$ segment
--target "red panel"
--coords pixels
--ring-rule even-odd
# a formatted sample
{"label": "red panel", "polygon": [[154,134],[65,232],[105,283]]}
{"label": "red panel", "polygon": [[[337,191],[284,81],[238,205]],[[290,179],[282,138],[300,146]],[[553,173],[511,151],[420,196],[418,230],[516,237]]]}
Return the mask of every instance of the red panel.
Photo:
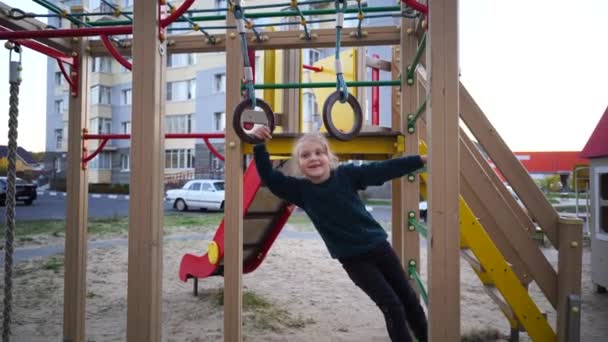
{"label": "red panel", "polygon": [[586,144],[581,153],[581,157],[586,158],[593,158],[604,157],[608,156],[608,109],[607,107],[604,113]]}

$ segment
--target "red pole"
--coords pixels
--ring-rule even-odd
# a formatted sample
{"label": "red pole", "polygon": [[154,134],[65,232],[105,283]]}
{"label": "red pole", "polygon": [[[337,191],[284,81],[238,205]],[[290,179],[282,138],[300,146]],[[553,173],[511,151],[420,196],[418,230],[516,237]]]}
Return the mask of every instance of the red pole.
{"label": "red pole", "polygon": [[[372,126],[379,126],[380,111],[379,92],[379,86],[373,86],[371,90],[372,94]],[[372,81],[379,81],[379,68],[372,68]],[[373,54],[372,57],[378,60],[380,56],[377,54]]]}
{"label": "red pole", "polygon": [[59,29],[47,30],[25,31],[10,31],[0,32],[0,40],[7,40],[41,38],[56,38],[75,37],[96,36],[104,34],[111,35],[121,35],[132,34],[132,26],[115,26],[113,27],[92,27],[73,29]]}
{"label": "red pole", "polygon": [[402,0],[402,2],[406,4],[408,6],[424,14],[428,14],[428,7],[425,5],[420,3],[419,4],[417,0]]}
{"label": "red pole", "polygon": [[[17,40],[12,40],[16,43],[20,45],[41,53],[52,58],[54,58],[70,65],[74,64],[73,58],[60,51],[40,43],[36,41],[21,39]],[[0,35],[4,32],[13,32],[1,27],[0,28]]]}
{"label": "red pole", "polygon": [[132,70],[132,64],[120,54],[114,46],[110,41],[107,35],[101,35],[101,39],[104,45],[110,54],[124,67],[129,70]]}
{"label": "red pole", "polygon": [[303,68],[309,70],[315,71],[316,72],[320,72],[324,70],[323,66],[319,67],[307,65],[302,65]]}

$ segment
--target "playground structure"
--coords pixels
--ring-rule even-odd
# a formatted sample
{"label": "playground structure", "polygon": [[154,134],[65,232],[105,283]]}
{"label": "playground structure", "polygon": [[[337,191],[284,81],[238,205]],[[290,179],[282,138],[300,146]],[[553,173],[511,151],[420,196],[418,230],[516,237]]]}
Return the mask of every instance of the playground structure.
{"label": "playground structure", "polygon": [[[458,79],[458,1],[431,0],[428,7],[413,0],[405,0],[396,10],[402,14],[400,27],[361,27],[366,14],[382,11],[376,7],[345,9],[358,15],[359,27],[339,30],[337,39],[335,29],[308,29],[305,15],[337,13],[336,23],[344,19],[337,1],[335,10],[300,11],[297,1],[292,1],[288,12],[256,13],[234,1],[224,16],[214,16],[214,20],[226,20],[226,33],[210,33],[197,23],[206,16],[181,18],[195,0],[187,0],[165,15],[161,1],[135,0],[132,21],[83,22],[66,12],[61,15],[80,27],[69,29],[42,29],[44,24],[0,4],[0,38],[56,58],[70,84],[67,210],[65,258],[64,340],[85,341],[86,260],[87,250],[87,141],[91,139],[128,138],[92,136],[87,134],[88,76],[85,67],[92,56],[111,55],[133,71],[133,93],[129,232],[127,340],[134,341],[161,341],[163,180],[165,58],[167,53],[202,52],[226,52],[226,113],[230,113],[242,103],[242,84],[245,79],[246,101],[254,102],[252,89],[265,87],[253,84],[248,68],[247,47],[255,50],[294,49],[335,46],[338,39],[343,47],[394,46],[390,71],[393,77],[392,106],[391,132],[361,133],[353,130],[349,136],[329,139],[333,149],[342,159],[382,159],[405,154],[429,153],[428,172],[393,181],[393,245],[416,285],[421,285],[419,232],[428,239],[428,291],[421,286],[419,294],[428,299],[429,335],[432,341],[455,341],[460,337],[460,255],[472,265],[488,292],[511,323],[514,340],[521,329],[536,341],[577,341],[579,335],[582,243],[581,221],[559,217]],[[252,150],[236,133],[241,123],[228,114],[225,135],[226,205],[222,227],[223,245],[210,248],[211,253],[201,258],[215,265],[222,260],[225,289],[224,340],[242,341],[242,273],[248,270],[244,262],[244,221],[256,196],[265,192],[258,182],[243,177],[242,158]],[[298,132],[298,100],[292,91],[284,95],[281,122],[285,134],[277,134],[267,147],[272,156],[287,157]],[[300,17],[301,30],[259,32],[252,20],[259,17],[288,16]],[[528,209],[527,213],[518,205],[458,122],[462,119]],[[527,286],[534,280],[558,314],[555,324],[551,324],[528,295]],[[556,272],[532,238],[536,221],[560,255]],[[206,37],[203,41],[199,35],[166,36],[164,30],[173,20],[190,21]],[[282,202],[268,226],[276,229],[259,243],[269,248],[291,209]],[[420,193],[429,199],[428,230],[416,220]],[[339,79],[332,86],[342,93],[348,85],[379,86],[373,82],[349,83]],[[133,34],[133,38],[116,48],[107,36]],[[211,274],[185,273],[179,277],[197,279]],[[219,138],[201,133],[200,139]],[[132,65],[122,56],[133,55]],[[101,41],[86,38],[100,35]],[[263,261],[264,250],[256,262]],[[341,66],[333,70],[339,75]]]}

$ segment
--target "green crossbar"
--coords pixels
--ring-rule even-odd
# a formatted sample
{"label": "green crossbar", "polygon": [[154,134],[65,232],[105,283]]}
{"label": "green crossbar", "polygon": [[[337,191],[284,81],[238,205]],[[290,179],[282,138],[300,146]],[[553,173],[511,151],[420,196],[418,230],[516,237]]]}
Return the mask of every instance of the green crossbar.
{"label": "green crossbar", "polygon": [[417,230],[424,238],[427,238],[428,234],[428,230],[426,226],[420,223],[417,219],[414,211],[410,211],[408,214],[408,229],[411,231]]}
{"label": "green crossbar", "polygon": [[416,267],[416,263],[414,260],[410,260],[408,264],[408,273],[411,279],[414,279],[420,291],[420,294],[423,300],[428,307],[428,295],[424,284],[420,276],[417,272]]}

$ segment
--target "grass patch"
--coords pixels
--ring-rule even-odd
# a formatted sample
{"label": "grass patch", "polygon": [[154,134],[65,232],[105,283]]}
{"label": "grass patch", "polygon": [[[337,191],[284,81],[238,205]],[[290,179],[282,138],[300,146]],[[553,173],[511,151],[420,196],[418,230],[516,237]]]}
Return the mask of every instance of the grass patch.
{"label": "grass patch", "polygon": [[[173,229],[179,227],[201,227],[203,231],[209,231],[216,228],[222,218],[223,213],[204,213],[172,213],[164,215],[164,227],[165,233],[169,233]],[[19,221],[17,224],[16,235],[19,240],[25,242],[32,241],[32,236],[41,235],[46,235],[58,237],[64,236],[67,223],[63,220],[34,220],[32,221]],[[107,236],[125,234],[128,232],[128,227],[129,221],[128,217],[112,217],[114,218],[94,219],[89,219],[88,233],[92,235],[101,236]]]}
{"label": "grass patch", "polygon": [[[245,326],[258,330],[280,332],[286,329],[300,329],[316,322],[311,318],[305,318],[300,315],[294,316],[286,310],[279,308],[274,304],[262,296],[252,291],[247,290],[243,292],[243,299],[244,321]],[[213,301],[219,306],[223,306],[224,302],[224,293],[220,288],[216,293],[212,295]]]}
{"label": "grass patch", "polygon": [[51,257],[42,265],[42,269],[47,270],[51,270],[55,272],[56,273],[58,273],[61,268],[63,267],[64,263],[63,264],[63,259],[58,257]]}
{"label": "grass patch", "polygon": [[[561,213],[576,213],[576,206],[558,206],[553,208],[557,209],[555,210]],[[578,208],[579,210],[579,214],[586,214],[586,210],[585,206],[580,206],[580,204]]]}

